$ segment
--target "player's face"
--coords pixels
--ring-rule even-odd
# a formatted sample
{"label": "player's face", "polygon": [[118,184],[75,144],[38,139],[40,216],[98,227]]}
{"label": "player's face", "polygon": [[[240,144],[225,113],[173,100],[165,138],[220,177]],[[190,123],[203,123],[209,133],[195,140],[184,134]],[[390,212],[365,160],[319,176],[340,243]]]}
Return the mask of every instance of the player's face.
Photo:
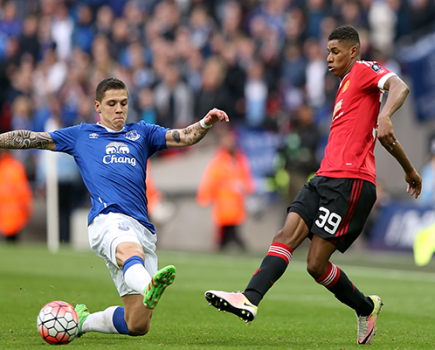
{"label": "player's face", "polygon": [[335,76],[342,78],[350,71],[357,58],[358,48],[354,46],[348,42],[343,42],[336,40],[332,40],[328,42],[327,52],[328,51],[327,61],[328,65],[328,70]]}
{"label": "player's face", "polygon": [[128,113],[128,90],[109,90],[105,92],[104,97],[101,102],[95,100],[95,108],[100,116],[100,121],[102,125],[109,128],[117,131],[122,130],[126,122]]}

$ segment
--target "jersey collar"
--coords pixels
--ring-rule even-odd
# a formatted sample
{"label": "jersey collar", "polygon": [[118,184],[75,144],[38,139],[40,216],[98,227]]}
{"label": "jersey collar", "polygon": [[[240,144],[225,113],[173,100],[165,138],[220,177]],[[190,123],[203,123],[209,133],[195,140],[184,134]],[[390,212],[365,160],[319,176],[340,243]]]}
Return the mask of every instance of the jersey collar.
{"label": "jersey collar", "polygon": [[95,124],[104,128],[109,132],[116,133],[116,132],[120,132],[124,131],[125,127],[125,126],[119,131],[111,129],[102,125],[101,122],[98,122]]}

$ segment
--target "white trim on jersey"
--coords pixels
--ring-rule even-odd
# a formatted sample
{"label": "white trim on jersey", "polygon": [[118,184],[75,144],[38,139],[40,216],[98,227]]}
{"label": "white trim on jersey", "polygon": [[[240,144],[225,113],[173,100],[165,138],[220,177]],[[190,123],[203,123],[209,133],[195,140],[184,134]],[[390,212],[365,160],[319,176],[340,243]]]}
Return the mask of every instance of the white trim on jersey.
{"label": "white trim on jersey", "polygon": [[124,125],[123,129],[118,131],[119,130],[114,130],[107,127],[103,125],[102,125],[100,121],[99,121],[96,123],[95,124],[104,128],[109,132],[115,133],[124,131],[125,127]]}
{"label": "white trim on jersey", "polygon": [[357,63],[363,64],[369,67],[371,67],[372,63],[371,65],[368,61],[366,61],[360,60],[362,61],[357,61]]}
{"label": "white trim on jersey", "polygon": [[393,72],[390,72],[382,77],[378,82],[378,86],[381,91],[385,91],[384,88],[384,86],[387,80],[391,77],[397,75]]}

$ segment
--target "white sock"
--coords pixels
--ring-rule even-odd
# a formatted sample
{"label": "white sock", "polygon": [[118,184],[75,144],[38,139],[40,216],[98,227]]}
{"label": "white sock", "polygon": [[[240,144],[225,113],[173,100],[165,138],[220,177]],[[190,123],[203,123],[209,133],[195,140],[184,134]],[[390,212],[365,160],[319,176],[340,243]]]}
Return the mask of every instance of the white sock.
{"label": "white sock", "polygon": [[124,278],[125,282],[129,287],[135,291],[140,293],[140,294],[144,295],[144,291],[150,282],[152,278],[148,272],[143,265],[139,264],[134,264],[127,269],[124,273]]}
{"label": "white sock", "polygon": [[96,332],[110,334],[119,334],[113,323],[113,315],[115,311],[118,307],[116,306],[112,306],[103,311],[97,312],[90,314],[84,322],[82,326],[82,333],[89,332]]}

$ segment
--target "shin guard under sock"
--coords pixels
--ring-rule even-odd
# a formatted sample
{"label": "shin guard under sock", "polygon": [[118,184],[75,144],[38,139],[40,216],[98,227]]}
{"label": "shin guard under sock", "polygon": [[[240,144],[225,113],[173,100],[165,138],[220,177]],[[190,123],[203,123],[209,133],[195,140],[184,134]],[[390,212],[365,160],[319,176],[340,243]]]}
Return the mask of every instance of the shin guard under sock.
{"label": "shin guard under sock", "polygon": [[255,305],[258,305],[261,300],[266,293],[272,286],[282,275],[286,269],[292,256],[292,250],[285,244],[274,242],[271,246],[259,269],[255,272],[243,294],[247,297],[249,301]]}
{"label": "shin guard under sock", "polygon": [[327,271],[320,279],[316,280],[317,283],[324,285],[327,289],[333,293],[338,300],[355,310],[358,315],[367,316],[373,311],[374,305],[371,299],[359,291],[349,279],[345,273],[332,263],[329,263]]}

